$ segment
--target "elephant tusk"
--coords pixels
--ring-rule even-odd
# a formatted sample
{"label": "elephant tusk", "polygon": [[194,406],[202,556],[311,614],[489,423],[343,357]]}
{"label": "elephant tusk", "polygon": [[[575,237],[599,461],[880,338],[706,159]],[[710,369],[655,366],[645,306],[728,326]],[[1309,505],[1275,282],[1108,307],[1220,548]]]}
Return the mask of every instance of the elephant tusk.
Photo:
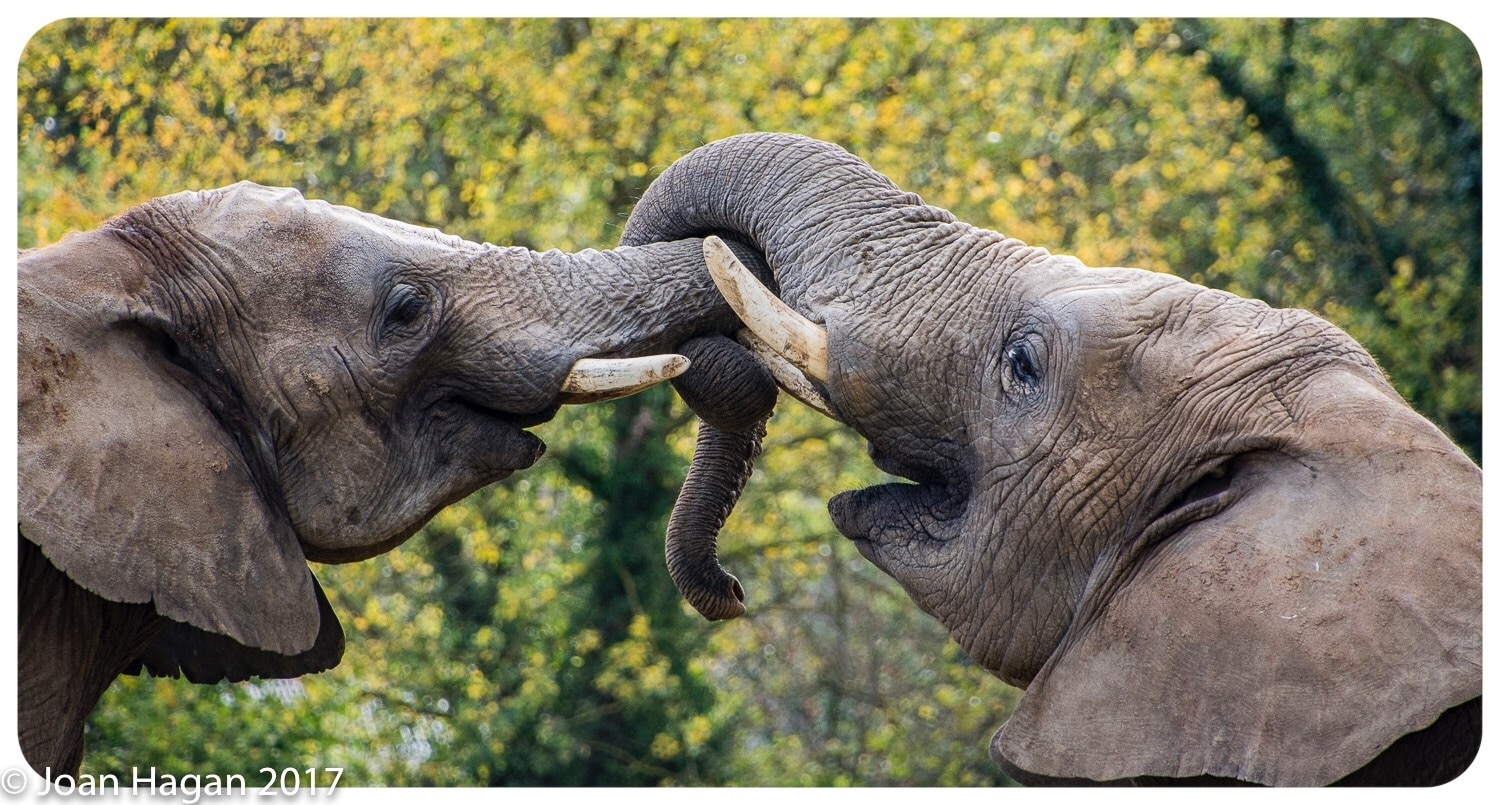
{"label": "elephant tusk", "polygon": [[711,236],[703,241],[704,254],[710,275],[727,302],[746,326],[772,350],[808,376],[821,383],[826,383],[828,376],[828,338],[825,330],[799,314],[766,289],[736,257],[721,239]]}
{"label": "elephant tusk", "polygon": [[573,366],[562,385],[561,400],[564,404],[581,404],[611,400],[630,395],[682,374],[691,365],[687,357],[675,353],[634,358],[614,359],[580,359]]}
{"label": "elephant tusk", "polygon": [[765,364],[780,388],[796,399],[829,418],[839,422],[843,421],[834,411],[823,393],[809,381],[805,374],[772,349],[749,329],[742,329],[735,334],[737,340]]}

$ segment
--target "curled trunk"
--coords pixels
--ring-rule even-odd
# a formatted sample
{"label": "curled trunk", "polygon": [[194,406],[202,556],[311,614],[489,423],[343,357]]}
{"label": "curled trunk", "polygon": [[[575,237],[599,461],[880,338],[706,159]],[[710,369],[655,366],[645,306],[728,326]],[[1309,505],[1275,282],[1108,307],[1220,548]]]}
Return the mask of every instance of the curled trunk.
{"label": "curled trunk", "polygon": [[693,362],[693,371],[674,382],[681,396],[701,419],[692,463],[669,520],[666,537],[666,560],[669,573],[689,603],[708,620],[732,619],[744,613],[744,590],[735,577],[727,573],[717,561],[716,538],[748,479],[776,398],[776,383],[767,370],[740,344],[721,335],[690,339],[679,348]]}
{"label": "curled trunk", "polygon": [[706,422],[701,423],[694,452],[694,459],[670,518],[666,538],[666,556],[669,573],[688,602],[708,620],[732,619],[744,613],[745,594],[738,580],[722,568],[717,559],[716,538],[739,496],[750,474],[764,435],[769,413],[750,428],[739,433],[721,430]]}
{"label": "curled trunk", "polygon": [[[948,212],[924,204],[918,195],[901,190],[862,160],[835,145],[795,135],[746,134],[711,143],[692,151],[667,169],[647,189],[628,220],[621,242],[623,246],[717,235],[730,243],[739,257],[789,305],[807,314],[802,294],[819,279],[831,273],[855,277],[873,257],[858,248],[862,242],[881,233],[901,229],[898,223],[915,221],[937,225],[955,222]],[[747,248],[761,259],[747,259]],[[755,263],[770,267],[770,275]]]}
{"label": "curled trunk", "polygon": [[[900,190],[865,163],[837,146],[797,136],[752,133],[701,146],[670,167],[649,187],[631,215],[620,243],[625,246],[711,236],[721,237],[757,278],[795,309],[812,282],[829,272],[858,270],[841,264],[841,258],[869,259],[856,248],[867,234],[914,215],[938,223],[952,221],[943,211],[923,205],[918,196]],[[770,411],[760,395],[767,387],[774,398],[775,380],[750,351],[732,342],[718,347],[736,358],[694,368],[674,382],[703,422],[687,479],[675,505],[668,531],[668,563],[672,576],[690,602],[709,619],[733,618],[743,612],[743,589],[717,562],[716,537],[750,475]],[[733,401],[740,413],[728,417],[721,405],[712,413],[692,398],[695,394]],[[739,433],[716,425],[715,420],[755,423]],[[741,395],[724,391],[737,385],[762,391]]]}

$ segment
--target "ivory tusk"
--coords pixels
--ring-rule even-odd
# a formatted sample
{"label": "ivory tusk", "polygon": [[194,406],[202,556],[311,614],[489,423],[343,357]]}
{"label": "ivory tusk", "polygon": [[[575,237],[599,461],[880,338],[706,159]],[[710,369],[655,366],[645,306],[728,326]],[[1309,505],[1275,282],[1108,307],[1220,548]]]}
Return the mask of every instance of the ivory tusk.
{"label": "ivory tusk", "polygon": [[611,400],[630,395],[682,374],[691,363],[684,355],[664,354],[634,358],[612,359],[579,359],[563,382],[561,398],[564,404],[581,404]]}
{"label": "ivory tusk", "polygon": [[796,399],[835,421],[842,422],[841,418],[835,413],[825,397],[807,378],[800,370],[774,351],[749,329],[742,329],[736,333],[737,340],[759,358],[767,367],[780,388]]}
{"label": "ivory tusk", "polygon": [[802,372],[821,383],[826,383],[828,376],[828,337],[823,328],[806,319],[768,291],[738,260],[721,239],[711,236],[703,241],[704,255],[711,277],[725,299],[741,320],[760,340]]}

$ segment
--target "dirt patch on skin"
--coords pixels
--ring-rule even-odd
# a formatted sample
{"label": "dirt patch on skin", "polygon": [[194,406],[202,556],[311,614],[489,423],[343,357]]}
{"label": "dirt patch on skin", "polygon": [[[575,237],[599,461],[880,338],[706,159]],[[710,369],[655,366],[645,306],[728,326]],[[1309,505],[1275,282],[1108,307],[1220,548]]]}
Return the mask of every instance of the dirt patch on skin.
{"label": "dirt patch on skin", "polygon": [[63,380],[69,379],[76,375],[79,363],[76,353],[69,350],[60,349],[53,344],[49,342],[43,345],[40,356],[28,363],[38,375],[48,375]]}
{"label": "dirt patch on skin", "polygon": [[45,342],[39,351],[31,351],[24,356],[24,374],[28,379],[37,401],[44,405],[56,420],[60,423],[67,421],[68,406],[58,393],[64,384],[78,374],[80,363],[76,353],[58,347],[50,342]]}
{"label": "dirt patch on skin", "polygon": [[304,368],[301,373],[305,383],[316,393],[320,396],[327,396],[331,391],[331,387],[327,379],[321,375],[310,373]]}

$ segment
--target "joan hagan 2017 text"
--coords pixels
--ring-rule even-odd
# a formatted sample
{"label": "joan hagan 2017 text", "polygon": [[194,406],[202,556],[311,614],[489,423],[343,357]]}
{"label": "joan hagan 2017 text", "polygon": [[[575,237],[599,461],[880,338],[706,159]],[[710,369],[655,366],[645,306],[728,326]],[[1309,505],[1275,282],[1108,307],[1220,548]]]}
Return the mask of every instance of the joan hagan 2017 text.
{"label": "joan hagan 2017 text", "polygon": [[334,793],[341,781],[343,768],[337,767],[295,769],[263,767],[254,775],[234,774],[190,774],[176,775],[160,772],[153,766],[146,770],[132,768],[128,775],[105,774],[53,775],[50,767],[44,770],[41,787],[36,792],[41,795],[77,796],[115,795],[126,793],[179,798],[185,805],[193,805],[203,796],[256,794],[262,796],[325,795]]}

